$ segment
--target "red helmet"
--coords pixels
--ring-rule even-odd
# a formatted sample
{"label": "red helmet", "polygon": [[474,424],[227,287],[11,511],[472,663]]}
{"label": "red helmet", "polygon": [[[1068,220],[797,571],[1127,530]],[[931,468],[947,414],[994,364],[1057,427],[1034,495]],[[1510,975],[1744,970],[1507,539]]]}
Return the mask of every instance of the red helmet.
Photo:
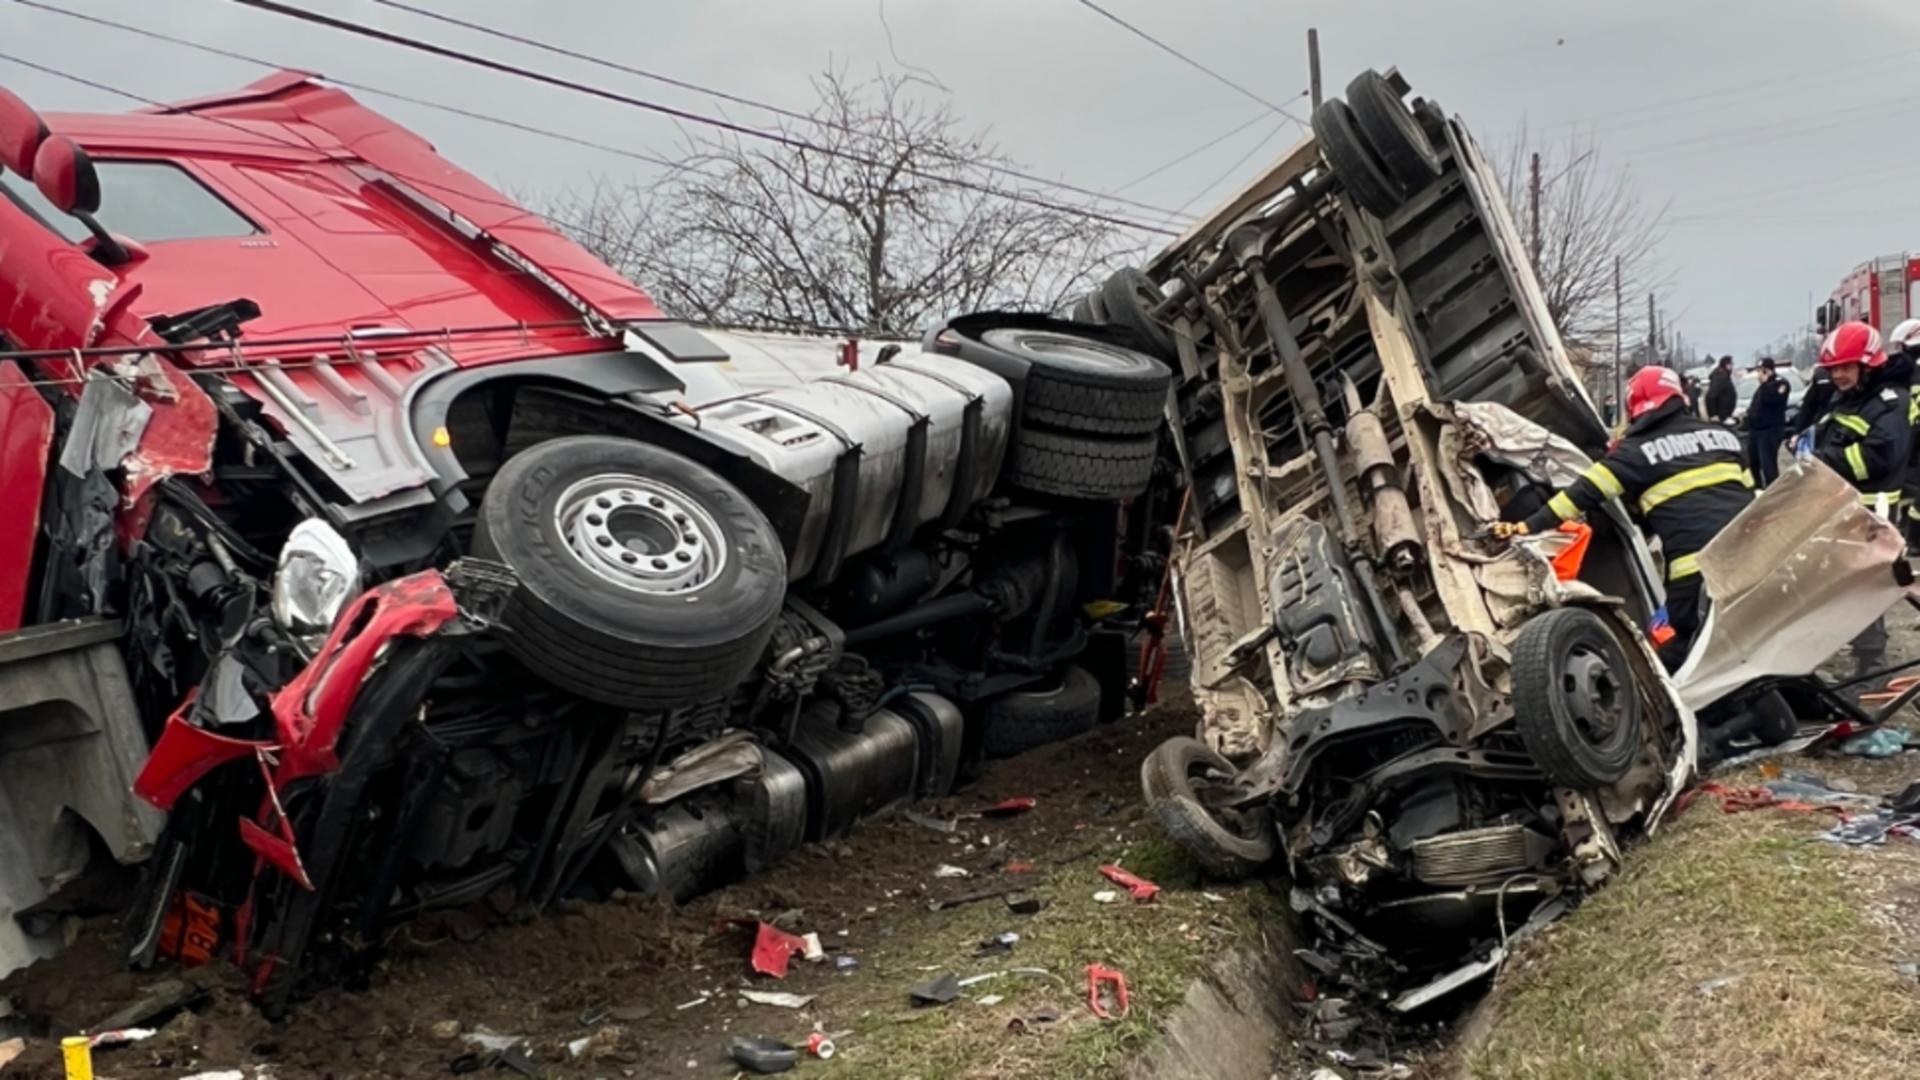
{"label": "red helmet", "polygon": [[1842,324],[1829,334],[1823,343],[1818,361],[1820,367],[1831,367],[1859,363],[1871,367],[1880,367],[1887,359],[1879,332],[1865,322],[1851,321]]}
{"label": "red helmet", "polygon": [[1627,408],[1629,419],[1635,419],[1677,397],[1685,397],[1680,375],[1671,368],[1648,366],[1637,370],[1628,382]]}

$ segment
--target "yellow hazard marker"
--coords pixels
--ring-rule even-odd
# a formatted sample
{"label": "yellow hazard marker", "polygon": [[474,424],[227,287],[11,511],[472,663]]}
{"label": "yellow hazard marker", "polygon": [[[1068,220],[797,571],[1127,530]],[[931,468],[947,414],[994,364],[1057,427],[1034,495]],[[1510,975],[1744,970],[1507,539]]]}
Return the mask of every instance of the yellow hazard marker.
{"label": "yellow hazard marker", "polygon": [[62,1038],[61,1045],[65,1068],[65,1080],[94,1080],[95,1076],[92,1065],[91,1052],[91,1039],[86,1036],[71,1036]]}

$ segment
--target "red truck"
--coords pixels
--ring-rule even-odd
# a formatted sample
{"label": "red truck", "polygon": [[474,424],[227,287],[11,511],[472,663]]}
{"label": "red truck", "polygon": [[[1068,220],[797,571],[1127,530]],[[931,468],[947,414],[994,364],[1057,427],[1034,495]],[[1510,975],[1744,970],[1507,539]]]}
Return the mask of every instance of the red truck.
{"label": "red truck", "polygon": [[1865,321],[1886,336],[1902,322],[1920,312],[1920,255],[1896,252],[1859,265],[1846,276],[1816,312],[1816,323],[1822,334],[1847,321]]}
{"label": "red truck", "polygon": [[973,761],[1082,731],[1123,704],[1125,631],[1138,626],[1165,566],[1152,541],[1178,483],[1158,452],[1171,371],[1121,330],[1027,317],[976,317],[941,328],[923,346],[705,331],[665,317],[647,296],[537,217],[439,156],[425,140],[312,77],[282,72],[236,92],[127,115],[44,114],[1,92],[0,98],[0,791],[0,974],[52,951],[72,906],[61,886],[120,865],[140,867],[125,920],[129,962],[232,956],[273,1015],[309,986],[365,970],[392,926],[425,912],[485,902],[522,911],[615,888],[684,897],[746,873],[894,803],[946,792]]}

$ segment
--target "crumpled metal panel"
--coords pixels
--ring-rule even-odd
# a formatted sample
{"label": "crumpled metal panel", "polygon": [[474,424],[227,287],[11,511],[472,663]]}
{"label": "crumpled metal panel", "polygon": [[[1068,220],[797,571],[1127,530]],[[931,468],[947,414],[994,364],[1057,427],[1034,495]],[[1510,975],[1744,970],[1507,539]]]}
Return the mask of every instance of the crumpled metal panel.
{"label": "crumpled metal panel", "polygon": [[1896,565],[1904,561],[1905,540],[1894,526],[1861,506],[1855,489],[1826,465],[1809,461],[1786,471],[1701,552],[1700,565],[1712,607],[1691,655],[1675,677],[1686,704],[1697,709],[1760,677],[1808,674],[1904,597],[1920,598],[1920,591],[1895,578]]}
{"label": "crumpled metal panel", "polygon": [[285,436],[311,462],[326,473],[354,503],[368,502],[407,489],[423,488],[436,476],[415,441],[406,400],[429,377],[457,365],[438,348],[374,356],[372,344],[360,357],[300,359],[283,364],[268,360],[232,381],[260,403]]}

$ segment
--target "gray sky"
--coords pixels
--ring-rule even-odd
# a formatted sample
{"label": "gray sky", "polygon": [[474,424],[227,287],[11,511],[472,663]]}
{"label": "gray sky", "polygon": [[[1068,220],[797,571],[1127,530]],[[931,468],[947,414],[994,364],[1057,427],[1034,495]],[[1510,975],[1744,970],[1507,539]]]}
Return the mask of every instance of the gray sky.
{"label": "gray sky", "polygon": [[[1305,90],[1304,29],[1319,27],[1329,93],[1363,67],[1398,65],[1418,91],[1463,116],[1489,149],[1504,145],[1523,121],[1543,140],[1591,133],[1608,168],[1628,168],[1651,203],[1671,205],[1664,253],[1675,278],[1663,303],[1691,342],[1741,356],[1807,320],[1807,294],[1822,298],[1851,267],[1876,255],[1920,247],[1919,90],[1909,89],[1912,56],[1920,56],[1920,5],[1908,0],[1615,0],[1324,0],[1314,3],[1102,0],[1104,6],[1231,79],[1280,102]],[[416,0],[412,3],[794,108],[809,106],[808,76],[835,62],[858,74],[900,61],[936,72],[958,110],[1034,171],[1107,191],[1261,114],[1262,107],[1142,42],[1073,0],[885,0],[891,51],[877,0],[629,0]],[[671,155],[679,132],[659,117],[211,0],[52,0],[62,5],[297,66],[593,139]],[[161,100],[220,91],[257,78],[264,70],[0,2],[0,49]],[[516,191],[581,184],[589,175],[629,176],[648,167],[627,159],[409,105],[371,98],[468,169]],[[1298,130],[1268,119],[1125,192],[1148,203],[1203,211],[1294,140]],[[305,6],[701,111],[719,111],[703,98],[484,38],[359,0],[296,0]],[[128,109],[130,103],[0,61],[0,81],[42,109]],[[731,105],[727,114],[757,124],[767,118]]]}

